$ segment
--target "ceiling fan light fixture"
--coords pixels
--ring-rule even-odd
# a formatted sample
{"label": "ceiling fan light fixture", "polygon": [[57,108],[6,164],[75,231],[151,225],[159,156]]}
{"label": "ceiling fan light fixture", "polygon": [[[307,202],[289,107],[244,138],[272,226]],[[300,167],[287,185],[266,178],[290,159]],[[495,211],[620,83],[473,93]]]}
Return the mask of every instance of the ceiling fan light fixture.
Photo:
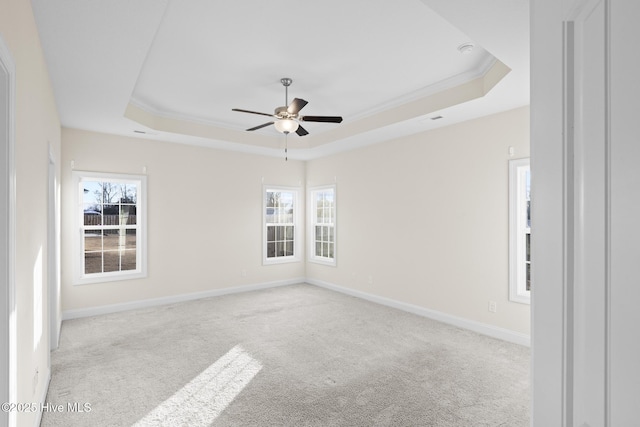
{"label": "ceiling fan light fixture", "polygon": [[298,129],[299,125],[295,120],[287,119],[279,119],[281,120],[277,120],[274,124],[275,127],[279,132],[287,134],[288,133],[294,132]]}

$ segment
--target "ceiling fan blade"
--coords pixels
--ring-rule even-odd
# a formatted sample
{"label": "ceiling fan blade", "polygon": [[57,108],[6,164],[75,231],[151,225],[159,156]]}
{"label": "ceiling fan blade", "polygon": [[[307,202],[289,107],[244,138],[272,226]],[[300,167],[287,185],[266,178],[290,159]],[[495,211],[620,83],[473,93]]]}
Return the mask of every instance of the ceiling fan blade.
{"label": "ceiling fan blade", "polygon": [[296,133],[300,136],[304,136],[309,134],[309,132],[301,126],[298,126]]}
{"label": "ceiling fan blade", "polygon": [[246,129],[246,131],[252,131],[257,130],[270,125],[274,124],[273,120],[272,122],[268,122],[258,126],[256,126],[252,128]]}
{"label": "ceiling fan blade", "polygon": [[296,114],[309,103],[305,100],[297,98],[295,98],[288,107],[287,110],[290,114]]}
{"label": "ceiling fan blade", "polygon": [[337,123],[341,123],[343,119],[341,116],[302,116],[298,118],[303,121],[312,122],[324,122]]}
{"label": "ceiling fan blade", "polygon": [[264,113],[260,112],[250,111],[251,110],[237,109],[235,108],[231,110],[233,111],[247,113],[262,115],[270,117],[276,117],[272,114]]}

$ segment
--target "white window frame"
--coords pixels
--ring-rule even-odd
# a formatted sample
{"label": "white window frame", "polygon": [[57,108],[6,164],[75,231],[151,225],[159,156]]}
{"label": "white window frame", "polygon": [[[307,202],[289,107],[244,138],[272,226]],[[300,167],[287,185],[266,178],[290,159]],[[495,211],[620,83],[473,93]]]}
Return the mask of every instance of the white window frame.
{"label": "white window frame", "polygon": [[[74,285],[81,285],[143,278],[147,276],[147,177],[143,175],[135,175],[81,171],[72,171],[72,183],[74,191],[75,220],[77,235],[74,239]],[[84,270],[84,232],[85,228],[84,221],[84,198],[82,182],[100,180],[111,182],[124,182],[129,183],[133,182],[137,184],[136,219],[136,270],[95,273],[86,274]]]}
{"label": "white window frame", "polygon": [[[262,237],[263,247],[263,265],[269,265],[296,262],[300,262],[302,249],[300,236],[301,232],[300,230],[302,222],[301,219],[301,208],[302,206],[300,194],[300,188],[296,187],[277,186],[269,185],[264,185],[262,195],[263,204],[262,207],[262,215],[263,233]],[[293,194],[293,222],[289,223],[277,223],[280,226],[293,226],[293,255],[287,256],[268,257],[268,227],[275,223],[267,222],[267,192],[287,192]]]}
{"label": "white window frame", "polygon": [[509,299],[514,302],[530,304],[531,298],[531,292],[527,288],[527,267],[530,272],[530,258],[527,260],[527,237],[530,241],[531,228],[528,221],[527,202],[527,187],[526,176],[530,171],[530,163],[529,158],[509,160]]}
{"label": "white window frame", "polygon": [[[323,185],[325,186],[310,187],[308,190],[308,201],[307,205],[308,217],[308,229],[307,233],[308,249],[308,261],[331,266],[336,266],[337,252],[337,227],[336,212],[337,200],[336,185]],[[316,234],[315,232],[316,226],[328,226],[332,228],[333,236],[333,257],[318,256],[316,253]],[[334,203],[329,215],[331,222],[318,223],[317,218],[316,193],[325,192],[328,190],[332,190]]]}

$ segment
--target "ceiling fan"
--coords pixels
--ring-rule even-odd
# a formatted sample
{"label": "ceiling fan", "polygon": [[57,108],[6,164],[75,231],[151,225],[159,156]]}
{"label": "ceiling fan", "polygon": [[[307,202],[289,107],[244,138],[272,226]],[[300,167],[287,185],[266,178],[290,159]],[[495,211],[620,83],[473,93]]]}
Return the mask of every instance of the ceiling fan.
{"label": "ceiling fan", "polygon": [[288,88],[292,83],[292,78],[281,78],[281,82],[285,88],[285,106],[277,107],[272,115],[271,114],[235,108],[231,110],[234,111],[255,114],[272,117],[274,120],[245,130],[254,131],[273,124],[276,129],[282,133],[287,134],[294,132],[301,136],[306,136],[309,132],[300,125],[300,121],[311,122],[318,122],[339,123],[343,120],[341,116],[305,116],[299,115],[300,110],[309,102],[299,98],[294,98],[290,105],[288,102]]}

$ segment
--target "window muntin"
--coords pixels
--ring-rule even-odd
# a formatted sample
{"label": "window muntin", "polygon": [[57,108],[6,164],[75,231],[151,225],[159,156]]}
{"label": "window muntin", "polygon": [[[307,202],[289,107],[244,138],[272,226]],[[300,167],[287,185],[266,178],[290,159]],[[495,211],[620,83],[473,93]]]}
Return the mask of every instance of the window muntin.
{"label": "window muntin", "polygon": [[310,244],[309,251],[309,260],[313,262],[319,262],[335,266],[336,258],[336,207],[335,186],[326,186],[313,188],[309,191],[310,233],[309,240]]}
{"label": "window muntin", "polygon": [[297,237],[298,233],[298,189],[278,187],[267,187],[264,192],[264,206],[263,210],[264,220],[264,260],[265,264],[298,261],[299,259],[298,254],[299,250]]}
{"label": "window muntin", "polygon": [[101,174],[89,172],[74,172],[74,178],[78,191],[78,210],[80,238],[77,252],[76,284],[80,284],[137,278],[146,276],[145,237],[145,225],[144,216],[146,185],[146,177],[115,174]]}
{"label": "window muntin", "polygon": [[519,159],[509,161],[509,186],[510,190],[509,203],[509,213],[510,245],[509,249],[510,281],[509,290],[510,300],[523,303],[530,303],[531,281],[531,259],[530,255],[531,231],[531,206],[530,193],[531,177],[529,159]]}

